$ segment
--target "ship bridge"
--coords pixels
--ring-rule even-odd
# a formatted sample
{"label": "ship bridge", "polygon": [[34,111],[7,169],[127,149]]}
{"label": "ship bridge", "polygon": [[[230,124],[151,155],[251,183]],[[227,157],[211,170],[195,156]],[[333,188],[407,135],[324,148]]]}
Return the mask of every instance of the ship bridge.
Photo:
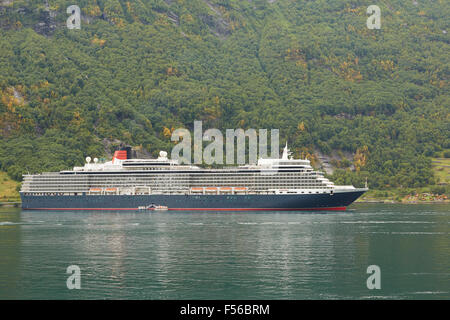
{"label": "ship bridge", "polygon": [[257,166],[263,168],[301,168],[312,169],[311,165],[309,160],[305,159],[294,159],[292,156],[292,152],[288,149],[287,142],[285,148],[284,146],[282,157],[277,159],[269,158],[262,158],[258,159]]}

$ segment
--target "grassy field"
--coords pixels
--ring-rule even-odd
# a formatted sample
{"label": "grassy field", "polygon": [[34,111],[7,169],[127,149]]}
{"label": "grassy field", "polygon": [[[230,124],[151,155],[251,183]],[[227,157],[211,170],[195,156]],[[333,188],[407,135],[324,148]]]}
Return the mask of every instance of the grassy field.
{"label": "grassy field", "polygon": [[450,184],[450,158],[432,158],[432,166],[436,177],[439,178],[439,183],[445,183]]}
{"label": "grassy field", "polygon": [[17,190],[19,183],[10,179],[6,173],[0,171],[0,202],[13,202],[20,201],[20,198],[19,193]]}

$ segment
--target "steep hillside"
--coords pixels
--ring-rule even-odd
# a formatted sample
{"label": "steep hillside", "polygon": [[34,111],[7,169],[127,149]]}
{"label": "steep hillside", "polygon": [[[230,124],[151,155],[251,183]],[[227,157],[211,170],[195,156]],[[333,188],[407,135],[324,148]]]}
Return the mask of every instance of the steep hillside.
{"label": "steep hillside", "polygon": [[[333,172],[338,183],[362,184],[368,176],[370,186],[375,188],[432,186],[436,181],[431,166],[431,157],[441,157],[450,146],[449,41],[450,1],[386,0],[377,2],[356,0],[319,0],[313,1],[275,0],[70,0],[26,1],[0,0],[0,168],[16,180],[25,172],[55,170],[81,163],[86,155],[105,157],[121,142],[142,148],[154,154],[161,149],[171,150],[170,133],[173,128],[182,127],[192,128],[194,120],[203,120],[205,128],[279,128],[283,141],[287,139],[297,156],[307,156],[320,167],[319,153],[339,168]],[[81,30],[68,30],[66,8],[76,3],[82,11]],[[381,6],[381,30],[368,30],[366,8],[372,4]]]}

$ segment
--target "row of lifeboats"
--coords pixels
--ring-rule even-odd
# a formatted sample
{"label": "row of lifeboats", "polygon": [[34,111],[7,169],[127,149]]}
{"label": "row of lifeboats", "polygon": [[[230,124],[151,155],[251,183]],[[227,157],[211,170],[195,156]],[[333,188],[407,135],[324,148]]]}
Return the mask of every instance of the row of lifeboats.
{"label": "row of lifeboats", "polygon": [[217,193],[224,194],[233,194],[247,193],[249,188],[245,187],[193,187],[190,189],[192,194],[197,194],[195,193],[202,194],[219,194]]}
{"label": "row of lifeboats", "polygon": [[102,193],[103,191],[107,193],[117,193],[117,188],[90,188],[89,191],[91,193]]}
{"label": "row of lifeboats", "polygon": [[[249,188],[245,187],[191,187],[190,189],[191,193],[196,194],[238,194],[247,193]],[[89,191],[90,194],[100,194],[104,193],[111,194],[116,194],[119,190],[116,188],[90,188]]]}

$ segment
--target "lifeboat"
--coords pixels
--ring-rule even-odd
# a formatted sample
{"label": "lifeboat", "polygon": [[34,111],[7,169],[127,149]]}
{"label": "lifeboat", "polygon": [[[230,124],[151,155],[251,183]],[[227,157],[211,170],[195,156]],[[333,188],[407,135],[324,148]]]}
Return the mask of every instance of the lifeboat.
{"label": "lifeboat", "polygon": [[235,193],[246,193],[248,190],[248,188],[246,187],[235,187],[234,190]]}
{"label": "lifeboat", "polygon": [[102,192],[102,188],[90,188],[89,192],[93,193],[97,193]]}
{"label": "lifeboat", "polygon": [[221,187],[220,190],[221,193],[230,193],[232,192],[232,188],[230,187]]}
{"label": "lifeboat", "polygon": [[201,187],[192,187],[191,190],[192,193],[203,193],[203,188]]}
{"label": "lifeboat", "polygon": [[208,193],[216,193],[217,195],[217,190],[219,190],[215,187],[208,187],[204,189],[206,190],[205,191]]}
{"label": "lifeboat", "polygon": [[117,192],[117,188],[106,188],[105,191],[110,193],[115,192],[113,193]]}

